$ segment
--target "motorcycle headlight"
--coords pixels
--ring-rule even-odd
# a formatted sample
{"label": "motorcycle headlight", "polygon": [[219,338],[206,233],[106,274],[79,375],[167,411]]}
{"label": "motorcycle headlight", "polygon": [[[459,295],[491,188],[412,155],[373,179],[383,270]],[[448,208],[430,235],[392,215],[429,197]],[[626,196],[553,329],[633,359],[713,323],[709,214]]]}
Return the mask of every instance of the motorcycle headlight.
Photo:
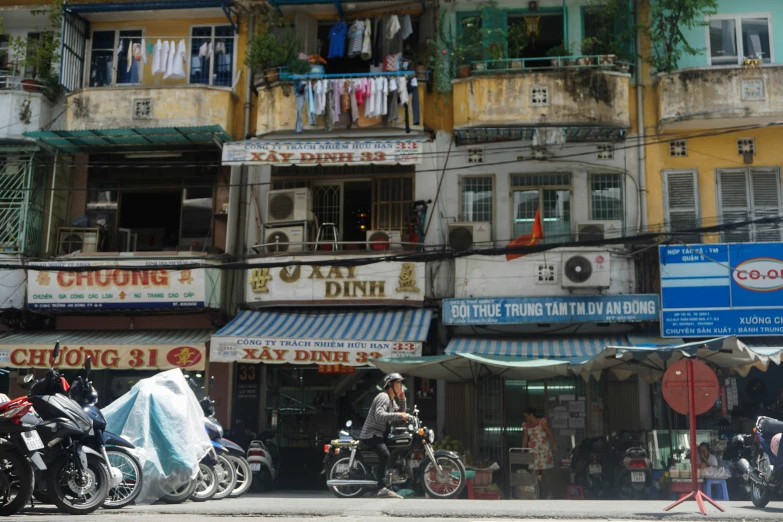
{"label": "motorcycle headlight", "polygon": [[430,429],[429,431],[428,429],[427,437],[430,444],[433,444],[435,441],[435,435],[434,430]]}

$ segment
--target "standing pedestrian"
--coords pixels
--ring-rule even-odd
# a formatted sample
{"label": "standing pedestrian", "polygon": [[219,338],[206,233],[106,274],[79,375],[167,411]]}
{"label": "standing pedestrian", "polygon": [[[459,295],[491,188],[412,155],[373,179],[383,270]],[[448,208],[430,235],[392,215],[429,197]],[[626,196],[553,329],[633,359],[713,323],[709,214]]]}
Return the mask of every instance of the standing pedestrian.
{"label": "standing pedestrian", "polygon": [[535,469],[541,478],[542,491],[541,498],[551,498],[551,470],[553,467],[553,451],[557,452],[557,445],[546,418],[539,418],[533,408],[527,408],[524,412],[525,423],[523,425],[523,447],[528,447],[533,450],[535,457]]}

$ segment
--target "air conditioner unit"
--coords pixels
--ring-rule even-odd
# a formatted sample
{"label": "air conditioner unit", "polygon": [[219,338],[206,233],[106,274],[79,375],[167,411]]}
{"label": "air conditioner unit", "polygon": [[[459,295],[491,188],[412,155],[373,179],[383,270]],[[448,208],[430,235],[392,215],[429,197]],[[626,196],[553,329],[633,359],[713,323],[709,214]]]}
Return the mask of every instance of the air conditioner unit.
{"label": "air conditioner unit", "polygon": [[449,246],[454,250],[462,251],[470,249],[474,247],[491,247],[491,225],[487,222],[458,222],[448,224],[449,238],[448,236]]}
{"label": "air conditioner unit", "polygon": [[595,220],[580,222],[577,225],[577,232],[578,240],[582,241],[587,240],[596,240],[618,238],[622,237],[623,233],[622,226],[622,221],[618,220]]}
{"label": "air conditioner unit", "polygon": [[75,252],[88,253],[93,253],[98,252],[102,241],[103,233],[103,229],[99,228],[76,228],[64,227],[59,229],[58,236],[58,244],[57,255],[67,255]]}
{"label": "air conditioner unit", "polygon": [[367,250],[374,251],[381,251],[393,249],[402,249],[400,231],[367,230],[366,232]]}
{"label": "air conditioner unit", "polygon": [[301,252],[305,250],[305,246],[304,226],[292,226],[290,227],[266,228],[264,234],[265,251],[277,253],[284,252]]}
{"label": "air conditioner unit", "polygon": [[275,190],[268,193],[265,222],[268,224],[276,224],[303,221],[309,221],[311,218],[311,191],[307,188],[299,188],[297,189]]}
{"label": "air conditioner unit", "polygon": [[611,279],[610,274],[610,253],[603,251],[581,251],[577,252],[563,252],[561,263],[561,287],[566,288],[574,288],[578,287],[591,288],[606,288],[610,286]]}

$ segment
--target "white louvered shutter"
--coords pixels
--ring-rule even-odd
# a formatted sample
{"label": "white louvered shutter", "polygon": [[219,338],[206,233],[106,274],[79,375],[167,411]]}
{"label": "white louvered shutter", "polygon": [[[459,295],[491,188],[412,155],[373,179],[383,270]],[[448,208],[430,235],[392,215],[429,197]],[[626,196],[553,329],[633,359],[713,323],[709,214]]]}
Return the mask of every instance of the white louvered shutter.
{"label": "white louvered shutter", "polygon": [[[719,223],[724,224],[730,224],[749,220],[750,212],[750,203],[748,195],[748,177],[746,169],[727,169],[718,172],[718,191],[720,199],[720,216]],[[724,242],[749,242],[751,238],[751,229],[746,227],[723,230],[722,237]]]}
{"label": "white louvered shutter", "polygon": [[[700,227],[700,212],[698,200],[698,180],[696,171],[665,171],[664,176],[665,200],[665,223],[667,231],[675,231],[692,229]],[[678,240],[689,243],[700,243],[700,234],[695,234],[691,236],[678,236]]]}

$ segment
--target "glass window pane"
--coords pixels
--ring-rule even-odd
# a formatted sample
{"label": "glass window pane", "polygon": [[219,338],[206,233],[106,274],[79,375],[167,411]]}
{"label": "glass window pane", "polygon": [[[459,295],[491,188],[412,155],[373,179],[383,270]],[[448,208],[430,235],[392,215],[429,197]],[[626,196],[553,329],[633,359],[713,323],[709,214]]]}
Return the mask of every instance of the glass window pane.
{"label": "glass window pane", "polygon": [[736,39],[736,24],[735,20],[713,20],[709,22],[710,48],[712,64],[733,64],[738,63],[738,57]]}
{"label": "glass window pane", "polygon": [[[214,53],[214,45],[212,42],[212,27],[196,27],[192,28],[190,54],[190,83],[195,84],[209,84],[210,81],[209,74],[211,58]],[[210,53],[210,47],[212,47],[213,54]]]}
{"label": "glass window pane", "polygon": [[513,210],[514,214],[513,233],[513,237],[515,238],[525,234],[530,234],[532,231],[532,226],[536,212],[540,205],[540,191],[537,189],[533,190],[513,191]]}
{"label": "glass window pane", "polygon": [[234,48],[233,29],[229,26],[217,26],[215,29],[215,45],[214,49],[215,63],[214,67],[212,85],[221,86],[231,86],[233,82],[233,70]]}
{"label": "glass window pane", "polygon": [[623,220],[623,186],[621,174],[595,174],[591,176],[591,219],[596,220]]}
{"label": "glass window pane", "polygon": [[488,176],[482,177],[464,177],[461,181],[461,191],[462,215],[461,220],[465,222],[487,222],[492,223],[493,207],[492,178]]}
{"label": "glass window pane", "polygon": [[570,190],[554,190],[548,189],[543,191],[543,210],[542,214],[544,233],[544,242],[549,243],[556,243],[571,241],[570,200]]}
{"label": "glass window pane", "polygon": [[767,18],[759,19],[742,19],[742,38],[745,58],[762,58],[764,63],[770,63],[770,47],[769,26]]}

